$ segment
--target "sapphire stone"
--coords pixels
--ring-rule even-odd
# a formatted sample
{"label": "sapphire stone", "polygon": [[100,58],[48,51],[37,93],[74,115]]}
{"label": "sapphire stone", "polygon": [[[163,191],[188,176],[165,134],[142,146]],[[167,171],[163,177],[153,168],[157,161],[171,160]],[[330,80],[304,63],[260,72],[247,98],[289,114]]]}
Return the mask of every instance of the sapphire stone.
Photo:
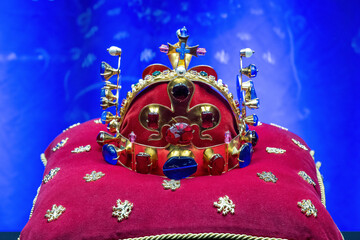
{"label": "sapphire stone", "polygon": [[118,159],[116,148],[115,150],[115,146],[109,144],[105,144],[102,149],[102,154],[106,162],[110,163],[108,164],[116,165],[117,163],[117,157]]}
{"label": "sapphire stone", "polygon": [[250,143],[246,143],[240,148],[239,161],[239,167],[242,168],[243,168],[249,165],[251,161],[252,153],[253,153],[252,144]]}
{"label": "sapphire stone", "polygon": [[163,173],[170,179],[178,180],[183,179],[190,176],[196,172],[197,170],[197,164],[195,160],[193,158],[184,156],[176,156],[168,159],[165,163],[163,167]]}

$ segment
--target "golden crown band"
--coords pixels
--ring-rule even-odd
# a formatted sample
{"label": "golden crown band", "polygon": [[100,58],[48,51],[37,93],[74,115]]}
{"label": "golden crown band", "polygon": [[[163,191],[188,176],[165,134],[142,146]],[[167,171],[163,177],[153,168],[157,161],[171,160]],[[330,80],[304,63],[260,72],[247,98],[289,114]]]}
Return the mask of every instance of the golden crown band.
{"label": "golden crown band", "polygon": [[[229,142],[230,137],[228,136],[229,132],[224,135],[226,143],[208,147],[197,147],[192,144],[188,145],[168,145],[164,147],[155,147],[134,142],[133,133],[130,134],[129,139],[119,134],[115,137],[106,132],[102,131],[97,138],[97,142],[102,146],[103,156],[108,163],[115,165],[120,165],[138,173],[165,176],[171,179],[179,180],[186,177],[193,176],[220,175],[237,167],[241,168],[246,166],[250,163],[252,152],[251,144],[244,141],[251,141],[254,133],[250,134],[245,138],[239,134]],[[183,170],[178,171],[179,167]]]}

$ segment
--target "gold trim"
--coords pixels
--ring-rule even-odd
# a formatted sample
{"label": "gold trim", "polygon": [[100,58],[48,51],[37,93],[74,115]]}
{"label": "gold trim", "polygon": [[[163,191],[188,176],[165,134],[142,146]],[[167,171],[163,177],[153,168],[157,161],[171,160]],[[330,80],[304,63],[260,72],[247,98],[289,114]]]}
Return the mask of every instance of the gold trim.
{"label": "gold trim", "polygon": [[44,166],[45,168],[47,164],[47,160],[46,157],[44,153],[41,153],[40,158]]}
{"label": "gold trim", "polygon": [[321,201],[325,208],[326,208],[326,204],[325,189],[323,181],[323,177],[320,172],[319,170],[321,166],[321,162],[317,162],[316,165],[316,169],[317,177],[320,189],[321,195]]}
{"label": "gold trim", "polygon": [[33,204],[30,212],[29,221],[31,219],[34,209],[38,196],[41,188],[41,183],[37,190],[37,193],[33,200]]}
{"label": "gold trim", "polygon": [[[200,82],[208,85],[214,88],[226,99],[230,106],[233,112],[234,117],[238,125],[244,125],[243,120],[238,117],[240,114],[240,110],[237,105],[232,95],[229,91],[228,87],[221,82],[222,81],[217,81],[215,77],[211,75],[201,76],[197,71],[191,70],[187,71],[184,76],[180,76],[173,70],[164,70],[160,74],[156,76],[148,75],[132,87],[132,90],[127,93],[127,97],[123,101],[122,106],[120,110],[120,114],[119,125],[121,125],[128,110],[132,102],[135,98],[141,91],[154,84],[162,82],[170,82],[177,78],[182,78],[188,80],[192,82]],[[167,71],[166,74],[163,72]],[[239,127],[239,131],[241,130]]]}
{"label": "gold trim", "polygon": [[179,234],[168,234],[154,235],[142,237],[134,238],[127,238],[122,240],[161,240],[170,239],[174,240],[191,239],[217,239],[222,240],[222,239],[243,240],[285,240],[287,239],[280,238],[264,237],[260,237],[243,234],[221,233],[213,233],[209,232],[211,233],[199,233],[193,234],[195,233]]}

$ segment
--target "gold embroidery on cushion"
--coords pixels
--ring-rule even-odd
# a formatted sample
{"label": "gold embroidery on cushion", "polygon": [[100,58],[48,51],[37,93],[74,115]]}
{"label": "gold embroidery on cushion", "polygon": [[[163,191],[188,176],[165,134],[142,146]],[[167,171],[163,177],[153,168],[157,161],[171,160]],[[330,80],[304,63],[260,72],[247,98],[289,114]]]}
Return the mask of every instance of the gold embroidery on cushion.
{"label": "gold embroidery on cushion", "polygon": [[72,153],[76,153],[89,152],[91,149],[91,145],[88,145],[84,146],[80,146],[71,151]]}
{"label": "gold embroidery on cushion", "polygon": [[45,217],[45,218],[49,219],[46,221],[50,222],[55,220],[59,218],[65,210],[65,208],[61,205],[58,206],[55,204],[53,205],[51,210],[47,210],[47,214],[46,212]]}
{"label": "gold embroidery on cushion", "polygon": [[70,126],[64,130],[62,131],[64,132],[72,128],[80,125],[80,123],[75,123],[77,124],[74,124]]}
{"label": "gold embroidery on cushion", "polygon": [[278,179],[272,172],[267,172],[263,171],[262,173],[257,173],[257,175],[258,177],[266,182],[271,182],[276,183]]}
{"label": "gold embroidery on cushion", "polygon": [[231,199],[226,195],[224,197],[220,197],[218,200],[218,202],[214,202],[214,206],[219,209],[216,210],[218,211],[216,212],[221,213],[225,216],[230,212],[232,214],[236,213],[235,212],[235,205]]}
{"label": "gold embroidery on cushion", "polygon": [[40,156],[40,158],[44,166],[45,168],[47,164],[47,160],[46,157],[44,153],[43,152]]}
{"label": "gold embroidery on cushion", "polygon": [[179,188],[180,188],[181,184],[180,185],[180,180],[176,180],[172,179],[168,181],[166,180],[164,180],[162,184],[165,190],[172,189],[170,190],[174,191]]}
{"label": "gold embroidery on cushion", "polygon": [[131,203],[127,200],[126,199],[123,203],[119,198],[117,201],[117,205],[115,206],[113,206],[113,210],[112,215],[113,217],[117,217],[118,221],[120,222],[123,220],[128,218],[130,213],[131,213],[133,207],[133,203]]}
{"label": "gold embroidery on cushion", "polygon": [[288,129],[279,125],[278,125],[274,123],[270,123],[270,125],[277,127],[286,131],[288,131]]}
{"label": "gold embroidery on cushion", "polygon": [[286,152],[286,150],[280,148],[268,147],[267,146],[266,151],[269,153],[282,154]]}
{"label": "gold embroidery on cushion", "polygon": [[298,141],[294,139],[291,140],[298,146],[304,150],[306,151],[309,149],[304,145],[302,144]]}
{"label": "gold embroidery on cushion", "polygon": [[312,204],[311,200],[305,200],[305,199],[300,202],[297,203],[297,205],[301,208],[301,212],[302,212],[308,217],[312,215],[315,217],[317,217],[317,212],[318,212],[314,205]]}
{"label": "gold embroidery on cushion", "polygon": [[86,180],[86,182],[88,182],[95,181],[103,177],[104,175],[105,177],[105,174],[101,172],[92,171],[91,174],[85,174],[87,175],[82,178]]}
{"label": "gold embroidery on cushion", "polygon": [[69,138],[68,137],[62,140],[58,143],[57,143],[55,147],[52,148],[53,153],[54,152],[59,149],[65,145]]}
{"label": "gold embroidery on cushion", "polygon": [[303,171],[299,171],[298,174],[300,176],[307,182],[315,187],[316,185],[316,184],[308,174]]}
{"label": "gold embroidery on cushion", "polygon": [[321,162],[316,162],[316,167],[317,177],[320,189],[321,195],[321,200],[322,204],[326,207],[326,206],[325,189],[323,181],[323,177],[320,172],[319,170],[321,166]]}
{"label": "gold embroidery on cushion", "polygon": [[60,168],[58,167],[55,168],[50,170],[49,174],[45,175],[43,179],[43,182],[44,184],[48,182],[59,172]]}

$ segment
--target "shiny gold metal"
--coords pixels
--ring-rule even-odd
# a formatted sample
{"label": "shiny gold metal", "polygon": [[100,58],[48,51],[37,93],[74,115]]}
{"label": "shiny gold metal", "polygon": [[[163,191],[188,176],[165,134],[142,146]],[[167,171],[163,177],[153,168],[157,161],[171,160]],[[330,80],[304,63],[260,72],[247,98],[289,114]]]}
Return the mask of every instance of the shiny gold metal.
{"label": "shiny gold metal", "polygon": [[105,86],[102,88],[112,90],[121,89],[121,88],[120,84],[119,86],[111,83],[110,81],[105,81]]}
{"label": "shiny gold metal", "polygon": [[104,62],[101,63],[105,65],[105,69],[104,73],[103,73],[99,75],[103,76],[106,81],[107,81],[114,75],[120,74],[120,69],[115,69],[111,67],[108,63]]}
{"label": "shiny gold metal", "polygon": [[120,126],[120,123],[116,120],[118,119],[113,119],[113,121],[112,119],[108,125],[108,130],[113,133],[119,132],[118,131],[118,130]]}
{"label": "shiny gold metal", "polygon": [[215,154],[212,148],[208,148],[204,150],[203,154],[203,158],[206,163],[209,163],[210,160]]}
{"label": "shiny gold metal", "polygon": [[259,107],[259,99],[257,98],[252,100],[251,100],[247,102],[245,102],[245,106],[249,107],[251,109],[258,109]]}
{"label": "shiny gold metal", "polygon": [[150,159],[153,167],[154,165],[155,167],[155,162],[158,160],[157,149],[149,147],[148,147],[146,148],[145,149],[145,153],[149,154],[150,155]]}
{"label": "shiny gold metal", "polygon": [[101,146],[102,146],[109,143],[114,142],[118,139],[117,138],[110,134],[104,131],[100,131],[102,132],[99,132],[98,136],[99,136],[97,139],[97,143]]}
{"label": "shiny gold metal", "polygon": [[[242,126],[245,123],[238,117],[241,113],[232,95],[228,93],[229,89],[223,84],[218,84],[214,76],[202,76],[196,71],[191,69],[183,76],[178,76],[175,71],[164,70],[160,75],[155,78],[150,75],[145,76],[145,80],[141,79],[141,83],[135,84],[133,89],[127,93],[127,97],[124,100],[121,106],[120,113],[121,118],[119,119],[120,126],[124,120],[123,116],[125,116],[132,102],[136,96],[146,88],[152,85],[162,82],[169,82],[177,78],[183,78],[192,82],[201,82],[208,85],[213,88],[214,88],[226,99],[230,106],[233,112],[234,117],[238,124],[238,126]],[[146,108],[145,106],[142,113],[146,116],[142,116],[141,119],[147,119],[148,110],[144,110]],[[164,109],[161,106],[159,109],[159,115],[162,115]],[[159,134],[154,134],[154,139],[159,138]],[[147,126],[146,122],[144,123],[140,121],[143,126]],[[151,129],[150,131],[154,131],[158,132],[158,130]]]}
{"label": "shiny gold metal", "polygon": [[251,75],[251,65],[249,65],[249,66],[245,68],[241,68],[240,71],[240,72],[250,78],[255,77]]}
{"label": "shiny gold metal", "polygon": [[107,89],[106,85],[105,87],[103,87],[105,93],[105,97],[110,100],[112,101],[117,99],[117,97],[113,94],[111,90]]}
{"label": "shiny gold metal", "polygon": [[112,102],[112,101],[104,97],[103,96],[100,100],[101,104],[100,105],[102,108],[104,110],[108,108],[113,106],[117,106],[118,104],[116,100],[116,102]]}
{"label": "shiny gold metal", "polygon": [[255,123],[254,115],[250,115],[244,118],[244,119],[246,123],[250,125],[254,125]]}
{"label": "shiny gold metal", "polygon": [[117,120],[121,117],[113,115],[111,112],[106,112],[106,118],[105,122],[106,124],[112,121],[113,120]]}
{"label": "shiny gold metal", "polygon": [[176,147],[172,149],[167,156],[167,159],[170,159],[172,157],[190,157],[194,159],[195,157],[191,150],[187,149],[185,149]]}

